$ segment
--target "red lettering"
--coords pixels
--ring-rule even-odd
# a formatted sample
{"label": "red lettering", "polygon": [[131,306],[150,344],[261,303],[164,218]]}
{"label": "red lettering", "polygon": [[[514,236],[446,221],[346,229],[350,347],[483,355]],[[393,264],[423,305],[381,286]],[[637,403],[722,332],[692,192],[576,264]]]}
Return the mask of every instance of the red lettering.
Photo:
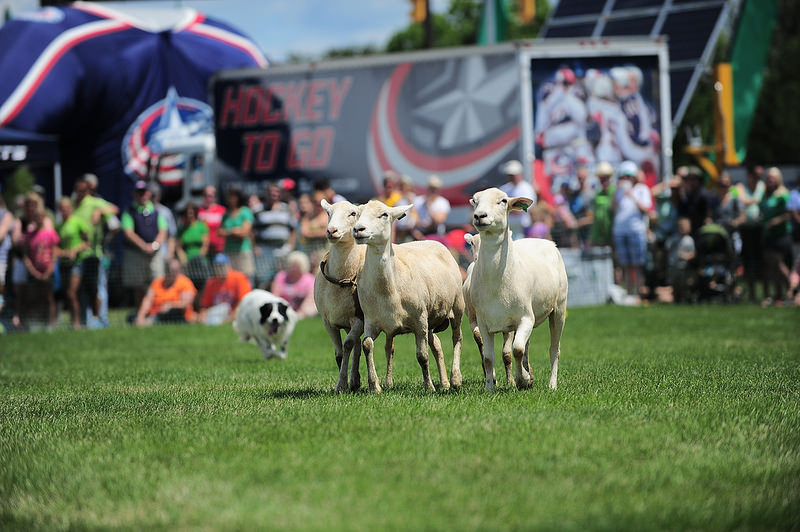
{"label": "red lettering", "polygon": [[346,77],[340,80],[340,84],[337,88],[337,80],[333,78],[330,82],[329,115],[329,120],[337,120],[341,111],[341,107],[353,81],[352,77]]}
{"label": "red lettering", "polygon": [[281,143],[281,136],[279,132],[272,131],[264,132],[247,133],[243,135],[244,150],[241,165],[242,172],[249,172],[254,169],[257,172],[268,172],[274,169],[276,161],[278,149]]}
{"label": "red lettering", "polygon": [[303,110],[302,103],[303,95],[305,92],[307,83],[304,80],[303,82],[295,83],[294,82],[287,84],[284,94],[284,116],[290,120],[301,121],[303,118]]}
{"label": "red lettering", "polygon": [[306,103],[306,108],[305,112],[306,118],[310,121],[320,121],[322,118],[322,114],[317,107],[320,104],[324,104],[324,99],[320,93],[325,89],[328,84],[328,80],[314,80],[310,82]]}
{"label": "red lettering", "polygon": [[[221,112],[219,114],[219,123],[220,127],[227,127],[229,115],[232,115],[232,123],[236,124],[240,110],[241,98],[234,98],[233,95],[234,88],[230,86],[226,88]],[[239,93],[241,93],[242,88],[239,86]]]}
{"label": "red lettering", "polygon": [[335,133],[334,128],[327,126],[318,128],[315,130],[312,144],[311,153],[310,167],[315,168],[323,168],[327,167],[330,161]]}
{"label": "red lettering", "polygon": [[253,145],[261,134],[255,133],[247,133],[243,135],[242,140],[244,147],[241,164],[241,170],[244,172],[249,172],[251,168],[250,163],[252,156]]}
{"label": "red lettering", "polygon": [[330,162],[335,134],[334,128],[327,126],[314,129],[298,128],[292,132],[287,167],[294,169],[326,169]]}
{"label": "red lettering", "polygon": [[277,97],[273,95],[275,89],[271,86],[266,89],[263,98],[261,117],[262,123],[267,124],[275,123],[281,121],[282,119],[280,108],[276,109],[273,108],[273,103]]}
{"label": "red lettering", "polygon": [[287,167],[292,169],[299,168],[304,168],[309,158],[310,151],[308,139],[311,137],[311,131],[305,128],[299,128],[292,131],[289,155],[287,163]]}
{"label": "red lettering", "polygon": [[252,126],[258,123],[259,116],[260,96],[262,89],[259,87],[253,87],[245,90],[244,95],[240,95],[240,101],[244,101],[244,105],[240,105],[241,119],[240,125],[248,126]]}
{"label": "red lettering", "polygon": [[[262,135],[256,162],[256,172],[267,172],[273,170],[275,166],[276,159],[278,148],[280,145],[281,135],[277,132],[267,132]],[[267,157],[265,160],[265,153],[266,152]]]}

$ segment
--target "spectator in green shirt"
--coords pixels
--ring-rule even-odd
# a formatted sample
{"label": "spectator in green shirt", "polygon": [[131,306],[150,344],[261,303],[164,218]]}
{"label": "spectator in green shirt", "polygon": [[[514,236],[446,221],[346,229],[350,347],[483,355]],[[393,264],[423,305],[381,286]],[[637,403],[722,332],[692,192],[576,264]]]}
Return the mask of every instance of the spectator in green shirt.
{"label": "spectator in green shirt", "polygon": [[186,206],[178,232],[176,251],[184,270],[197,289],[201,292],[207,280],[211,274],[208,258],[208,254],[210,246],[210,232],[206,222],[198,218],[199,207],[194,202],[189,202]]}
{"label": "spectator in green shirt", "polygon": [[[774,303],[782,302],[788,291],[789,285],[789,269],[791,262],[791,229],[790,214],[788,210],[789,191],[783,184],[782,174],[777,167],[772,167],[767,170],[765,177],[765,190],[763,198],[760,204],[761,222],[763,231],[764,289],[765,299],[761,306],[768,306]],[[771,299],[769,289],[771,284],[773,290]]]}
{"label": "spectator in green shirt", "polygon": [[84,219],[89,225],[90,252],[83,262],[81,287],[79,296],[86,311],[87,325],[108,326],[108,273],[109,261],[105,255],[105,244],[113,233],[119,229],[119,207],[96,195],[97,185],[97,178],[94,174],[86,173],[76,182],[74,192],[75,216]]}
{"label": "spectator in green shirt", "polygon": [[610,246],[612,243],[612,228],[613,220],[612,201],[615,191],[615,187],[610,183],[614,173],[613,167],[608,163],[602,162],[597,165],[596,172],[597,177],[600,183],[600,188],[595,195],[590,208],[589,217],[592,223],[589,235],[590,246]]}
{"label": "spectator in green shirt", "polygon": [[88,223],[81,217],[74,215],[74,205],[70,198],[64,197],[59,202],[59,208],[63,222],[56,228],[59,236],[58,263],[62,289],[70,315],[72,327],[77,330],[81,326],[79,296],[78,292],[82,277],[84,260],[92,254],[89,238],[91,229]]}
{"label": "spectator in green shirt", "polygon": [[232,268],[245,274],[252,284],[254,280],[255,270],[255,265],[252,241],[252,230],[254,218],[252,211],[246,205],[246,199],[242,190],[236,187],[232,187],[226,193],[227,209],[218,233],[225,238],[224,252],[230,259]]}

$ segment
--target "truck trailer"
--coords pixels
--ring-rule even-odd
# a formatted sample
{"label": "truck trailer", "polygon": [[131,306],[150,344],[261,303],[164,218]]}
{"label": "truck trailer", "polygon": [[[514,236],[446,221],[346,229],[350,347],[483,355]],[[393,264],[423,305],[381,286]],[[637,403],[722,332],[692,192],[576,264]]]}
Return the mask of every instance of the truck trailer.
{"label": "truck trailer", "polygon": [[450,217],[455,224],[467,220],[468,200],[476,190],[506,182],[499,167],[512,158],[521,162],[527,179],[533,181],[541,199],[551,201],[553,188],[571,179],[578,164],[592,168],[602,160],[615,165],[630,159],[643,169],[647,179],[654,182],[671,175],[671,149],[672,141],[667,44],[663,38],[612,38],[599,40],[537,40],[361,57],[304,64],[228,70],[217,73],[210,82],[220,188],[239,186],[247,192],[262,193],[265,182],[292,179],[300,192],[310,191],[314,181],[326,178],[337,192],[354,202],[364,202],[380,194],[384,174],[388,169],[410,178],[420,194],[433,173],[443,181],[442,193],[454,207]]}

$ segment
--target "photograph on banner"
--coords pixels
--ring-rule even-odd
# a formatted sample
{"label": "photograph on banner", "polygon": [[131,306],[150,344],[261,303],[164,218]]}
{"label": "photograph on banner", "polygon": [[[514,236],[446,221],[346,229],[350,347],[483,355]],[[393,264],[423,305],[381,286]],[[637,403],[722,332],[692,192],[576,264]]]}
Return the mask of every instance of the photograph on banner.
{"label": "photograph on banner", "polygon": [[554,184],[573,177],[578,164],[584,164],[592,168],[601,161],[609,162],[616,168],[622,161],[631,160],[644,171],[649,185],[655,184],[661,177],[662,165],[660,150],[659,84],[657,58],[652,56],[607,58],[557,58],[535,59],[531,61],[531,79],[534,103],[534,152],[537,159],[543,161],[544,171]]}

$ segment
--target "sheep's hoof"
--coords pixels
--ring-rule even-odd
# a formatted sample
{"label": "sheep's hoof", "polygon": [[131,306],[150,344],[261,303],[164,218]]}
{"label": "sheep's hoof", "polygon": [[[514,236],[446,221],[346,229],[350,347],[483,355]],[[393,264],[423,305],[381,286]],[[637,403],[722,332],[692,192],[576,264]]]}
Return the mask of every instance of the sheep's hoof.
{"label": "sheep's hoof", "polygon": [[380,384],[377,381],[371,384],[370,383],[369,389],[371,393],[380,394],[382,391]]}
{"label": "sheep's hoof", "polygon": [[343,393],[347,391],[345,386],[338,382],[334,390],[334,393]]}
{"label": "sheep's hoof", "polygon": [[390,389],[394,388],[393,382],[393,378],[389,377],[388,376],[385,380],[385,388]]}
{"label": "sheep's hoof", "polygon": [[532,382],[529,378],[528,380],[523,379],[519,379],[516,384],[518,390],[522,390],[529,389],[532,387]]}
{"label": "sheep's hoof", "polygon": [[462,377],[461,372],[456,370],[457,371],[453,371],[451,377],[450,381],[451,385],[455,388],[461,388],[462,384]]}
{"label": "sheep's hoof", "polygon": [[349,387],[350,387],[350,391],[355,392],[359,390],[361,386],[360,376],[354,379],[351,379]]}

